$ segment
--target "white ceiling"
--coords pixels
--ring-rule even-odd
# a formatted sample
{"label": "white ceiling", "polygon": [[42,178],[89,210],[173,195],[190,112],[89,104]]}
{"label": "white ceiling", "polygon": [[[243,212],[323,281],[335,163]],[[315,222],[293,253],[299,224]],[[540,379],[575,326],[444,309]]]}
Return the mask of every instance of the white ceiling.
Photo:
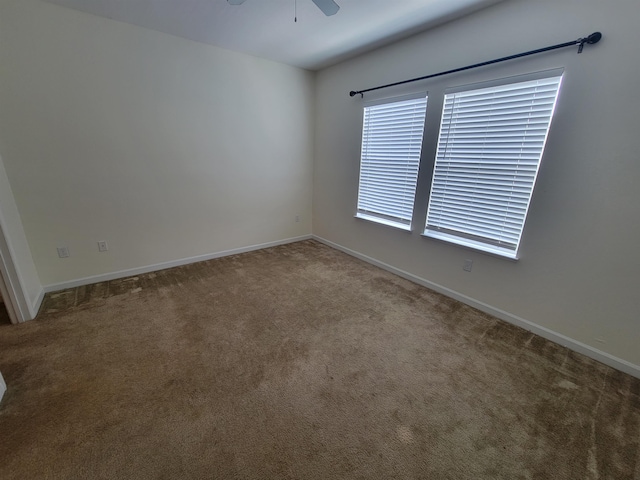
{"label": "white ceiling", "polygon": [[[197,41],[312,70],[320,69],[345,59],[496,3],[503,0],[336,0],[341,7],[337,14],[327,18],[310,0],[246,0],[244,4],[237,6],[229,5],[227,0],[44,0],[48,2]],[[294,7],[297,1],[297,22],[294,22]]]}

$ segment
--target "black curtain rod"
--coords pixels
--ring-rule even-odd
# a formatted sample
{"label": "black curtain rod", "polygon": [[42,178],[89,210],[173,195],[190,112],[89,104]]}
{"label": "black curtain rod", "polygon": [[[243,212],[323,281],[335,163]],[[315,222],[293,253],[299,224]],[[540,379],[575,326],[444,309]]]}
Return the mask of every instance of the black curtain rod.
{"label": "black curtain rod", "polygon": [[599,32],[595,32],[588,36],[572,41],[534,50],[471,65],[442,72],[425,76],[397,82],[362,90],[358,91],[351,91],[349,95],[352,97],[359,94],[363,97],[364,93],[372,91],[427,79],[463,71],[510,60],[540,53],[576,45],[579,45],[577,54],[581,53],[585,44],[593,44],[598,43],[601,39],[603,35]]}

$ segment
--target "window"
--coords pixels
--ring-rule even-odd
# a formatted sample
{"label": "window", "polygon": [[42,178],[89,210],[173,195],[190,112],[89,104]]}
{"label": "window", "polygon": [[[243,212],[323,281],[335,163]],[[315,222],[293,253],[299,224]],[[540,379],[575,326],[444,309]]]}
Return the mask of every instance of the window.
{"label": "window", "polygon": [[365,106],[364,113],[360,171],[357,210],[357,217],[404,229],[410,231],[413,211],[425,119],[427,98],[425,93],[418,97],[408,97],[388,103]]}
{"label": "window", "polygon": [[561,74],[552,77],[446,94],[428,208],[424,235],[516,259],[525,220],[562,78]]}

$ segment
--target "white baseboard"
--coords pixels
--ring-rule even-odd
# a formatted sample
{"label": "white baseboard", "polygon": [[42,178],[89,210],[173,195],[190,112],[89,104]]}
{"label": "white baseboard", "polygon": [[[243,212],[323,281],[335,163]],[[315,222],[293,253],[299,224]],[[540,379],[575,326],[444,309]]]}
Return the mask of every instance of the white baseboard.
{"label": "white baseboard", "polygon": [[185,265],[213,259],[281,245],[311,239],[313,235],[305,235],[276,241],[244,247],[191,257],[150,265],[82,278],[53,284],[43,286],[43,294],[75,287],[123,278]]}
{"label": "white baseboard", "polygon": [[7,387],[5,382],[3,378],[1,372],[0,375],[0,401],[2,400],[3,396],[6,391]]}
{"label": "white baseboard", "polygon": [[33,302],[29,304],[29,311],[31,318],[29,319],[34,319],[37,315],[44,298],[45,292],[44,288],[41,288],[40,292],[36,298]]}
{"label": "white baseboard", "polygon": [[517,326],[593,359],[611,367],[640,379],[640,366],[619,358],[549,329],[465,295],[380,261],[318,236],[312,235],[315,240],[376,266],[449,297]]}

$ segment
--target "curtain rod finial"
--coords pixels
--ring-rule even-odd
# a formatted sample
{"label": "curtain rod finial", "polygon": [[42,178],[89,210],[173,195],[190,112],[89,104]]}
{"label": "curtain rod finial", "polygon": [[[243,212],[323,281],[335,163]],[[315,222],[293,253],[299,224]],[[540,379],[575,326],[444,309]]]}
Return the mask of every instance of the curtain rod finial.
{"label": "curtain rod finial", "polygon": [[593,33],[587,37],[587,43],[592,44],[598,43],[601,40],[602,36],[601,32],[595,32]]}

